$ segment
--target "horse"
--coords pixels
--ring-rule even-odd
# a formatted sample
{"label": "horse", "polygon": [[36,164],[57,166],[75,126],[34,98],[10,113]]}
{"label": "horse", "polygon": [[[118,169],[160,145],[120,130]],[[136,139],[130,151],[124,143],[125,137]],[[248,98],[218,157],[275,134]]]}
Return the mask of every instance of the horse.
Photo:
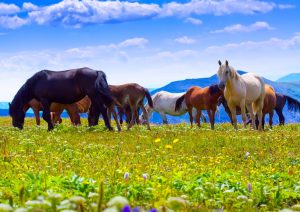
{"label": "horse", "polygon": [[[273,125],[273,117],[274,111],[277,106],[276,102],[277,102],[276,94],[273,87],[267,84],[265,84],[265,94],[264,103],[262,111],[262,127],[264,130],[265,119],[265,115],[268,114],[269,114],[269,125],[271,129]],[[232,119],[230,110],[227,104],[227,102],[223,95],[221,96],[218,101],[218,105],[222,104],[231,121],[232,125],[233,123],[233,119]],[[236,107],[236,115],[241,115],[241,111],[240,107]],[[256,127],[258,127],[258,120],[256,117]],[[253,121],[249,120],[247,123],[247,124]],[[247,110],[246,108],[246,112],[247,114]]]}
{"label": "horse", "polygon": [[289,96],[283,94],[277,93],[276,94],[276,105],[275,110],[279,117],[279,121],[280,125],[284,125],[285,123],[285,117],[284,117],[282,112],[284,107],[287,102],[288,106],[288,109],[289,111],[300,112],[300,102],[297,100]]}
{"label": "horse", "polygon": [[50,109],[50,105],[54,102],[62,104],[72,104],[82,99],[87,95],[91,100],[91,106],[89,111],[88,120],[89,126],[93,126],[98,124],[100,112],[102,115],[106,126],[109,130],[113,130],[108,119],[107,112],[107,107],[110,107],[113,103],[113,99],[107,83],[105,72],[93,70],[89,68],[79,68],[77,69],[73,69],[62,71],[57,71],[43,70],[38,72],[28,79],[22,87],[18,91],[9,105],[9,113],[12,118],[12,125],[20,129],[23,129],[25,116],[24,107],[31,99],[36,99],[41,102],[43,109],[43,118],[48,124],[48,132],[54,128],[51,120]]}
{"label": "horse", "polygon": [[189,114],[191,126],[193,125],[193,119],[192,108],[196,108],[197,112],[196,117],[196,122],[199,128],[200,126],[200,118],[202,114],[202,110],[207,110],[211,126],[211,129],[214,129],[214,123],[215,113],[217,109],[217,105],[218,99],[223,93],[223,91],[219,88],[217,84],[216,85],[206,86],[208,87],[201,88],[197,86],[194,86],[188,89],[188,91],[177,100],[175,104],[175,111],[179,111],[182,105],[182,104],[184,100]]}
{"label": "horse", "polygon": [[52,112],[52,122],[55,123],[61,123],[61,114],[65,108],[70,118],[73,125],[76,126],[81,125],[80,115],[78,114],[87,113],[88,113],[89,109],[91,105],[91,101],[89,97],[87,96],[84,97],[84,98],[77,102],[69,105],[59,104],[60,107],[55,111]]}
{"label": "horse", "polygon": [[[138,116],[137,112],[139,108],[141,108],[145,116],[147,124],[147,129],[150,130],[150,126],[149,121],[148,114],[144,106],[143,102],[145,97],[146,97],[151,108],[152,106],[153,108],[153,102],[150,94],[148,90],[148,89],[145,88],[136,83],[127,83],[129,84],[117,85],[109,85],[112,94],[120,104],[121,108],[126,109],[126,107],[129,107],[130,111],[131,114],[126,113],[128,117],[131,116],[130,121],[130,122],[127,126],[128,131],[131,127],[132,127],[136,120]],[[113,106],[109,108],[109,115],[113,110],[114,112],[114,107]]]}
{"label": "horse", "polygon": [[221,61],[219,61],[219,69],[217,73],[220,81],[219,86],[220,89],[224,90],[224,96],[228,104],[229,108],[231,112],[234,125],[234,128],[237,129],[236,108],[238,105],[241,109],[242,119],[246,129],[246,107],[249,112],[250,117],[252,121],[252,125],[253,129],[256,129],[255,122],[254,114],[255,112],[258,116],[259,123],[258,130],[262,130],[262,112],[265,95],[265,88],[263,78],[252,73],[248,73],[243,75],[239,75],[233,67],[229,65],[228,61],[226,59],[225,65],[222,65]]}
{"label": "horse", "polygon": [[[153,101],[153,108],[151,108],[148,103],[145,106],[146,112],[147,110],[149,117],[153,111],[159,113],[163,121],[163,124],[168,124],[167,118],[166,115],[176,116],[180,116],[186,113],[187,112],[187,108],[185,102],[182,103],[182,105],[178,111],[175,111],[175,106],[176,102],[184,93],[172,93],[165,91],[160,91],[151,96]],[[141,114],[139,120],[143,123],[145,122],[145,118],[144,118],[143,114]],[[202,115],[202,119],[206,121],[204,117]]]}

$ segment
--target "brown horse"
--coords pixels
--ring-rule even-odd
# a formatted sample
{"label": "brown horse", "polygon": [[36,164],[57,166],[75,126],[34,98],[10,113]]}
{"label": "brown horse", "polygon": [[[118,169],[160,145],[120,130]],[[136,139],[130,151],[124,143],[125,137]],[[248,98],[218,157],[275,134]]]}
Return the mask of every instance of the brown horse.
{"label": "brown horse", "polygon": [[216,113],[218,99],[223,93],[221,89],[219,89],[218,85],[213,85],[203,88],[199,88],[201,87],[194,86],[188,89],[188,91],[176,101],[175,110],[175,112],[179,110],[181,106],[183,101],[185,100],[190,119],[191,127],[193,123],[193,118],[192,111],[193,107],[196,108],[197,112],[196,117],[196,122],[200,128],[200,118],[202,114],[202,110],[207,110],[211,126],[211,129],[214,129],[214,125],[215,111]]}
{"label": "brown horse", "polygon": [[[267,84],[265,84],[265,92],[264,105],[262,111],[262,126],[264,129],[265,119],[265,115],[268,114],[269,114],[269,124],[270,128],[272,128],[273,122],[274,109],[276,108],[276,95],[273,87]],[[231,120],[231,123],[233,123],[230,110],[224,97],[225,96],[221,96],[218,101],[220,103],[218,104],[223,104],[224,107],[226,112]],[[237,107],[236,110],[236,114],[239,115],[241,114],[241,111],[239,107]],[[258,125],[258,120],[256,120],[256,125]],[[250,122],[249,120],[248,123]]]}
{"label": "brown horse", "polygon": [[[60,117],[61,113],[65,108],[70,118],[72,124],[76,126],[81,124],[80,119],[80,117],[77,111],[77,107],[76,103],[70,104],[64,104],[56,103],[52,103],[50,107],[51,115],[51,119],[53,123],[61,123],[62,121]],[[41,102],[36,99],[32,99],[26,104],[25,104],[23,108],[24,112],[25,112],[30,108],[32,108],[33,111],[36,119],[36,124],[39,125],[40,125],[40,116],[39,112],[42,111],[43,111],[43,107],[41,103]]]}
{"label": "brown horse", "polygon": [[[150,129],[150,127],[147,110],[146,112],[143,102],[145,97],[147,98],[150,107],[153,107],[153,104],[151,96],[148,90],[148,89],[145,88],[135,83],[127,83],[129,84],[117,85],[109,85],[110,90],[115,99],[120,103],[120,107],[123,108],[126,114],[128,121],[130,115],[130,122],[127,127],[129,129],[132,127],[135,122],[136,119],[137,121],[138,116],[137,112],[139,108],[141,108],[144,114],[147,121],[147,128]],[[109,114],[114,111],[114,107],[110,107]],[[128,111],[132,112],[130,114]],[[129,107],[130,111],[128,108]]]}

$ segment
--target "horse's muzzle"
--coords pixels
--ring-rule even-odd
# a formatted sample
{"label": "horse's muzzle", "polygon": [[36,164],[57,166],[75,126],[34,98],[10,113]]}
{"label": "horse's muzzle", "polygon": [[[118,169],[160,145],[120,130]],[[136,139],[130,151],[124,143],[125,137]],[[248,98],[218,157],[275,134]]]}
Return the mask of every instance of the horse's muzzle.
{"label": "horse's muzzle", "polygon": [[224,90],[225,88],[225,83],[224,82],[220,82],[218,86],[221,90]]}

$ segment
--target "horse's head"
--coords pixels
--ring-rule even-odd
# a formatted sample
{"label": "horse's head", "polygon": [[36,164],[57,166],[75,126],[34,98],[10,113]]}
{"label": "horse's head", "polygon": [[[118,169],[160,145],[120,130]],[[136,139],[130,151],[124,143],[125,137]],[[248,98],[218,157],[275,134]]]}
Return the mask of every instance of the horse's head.
{"label": "horse's head", "polygon": [[25,116],[25,113],[22,107],[17,107],[16,105],[9,103],[9,114],[12,118],[12,124],[15,128],[16,127],[20,129],[23,129]]}
{"label": "horse's head", "polygon": [[225,88],[227,80],[233,77],[234,77],[235,73],[235,72],[231,66],[229,66],[229,64],[227,60],[226,59],[225,65],[221,63],[220,59],[218,62],[219,64],[219,69],[217,73],[218,77],[220,81],[219,84],[219,88],[223,90]]}

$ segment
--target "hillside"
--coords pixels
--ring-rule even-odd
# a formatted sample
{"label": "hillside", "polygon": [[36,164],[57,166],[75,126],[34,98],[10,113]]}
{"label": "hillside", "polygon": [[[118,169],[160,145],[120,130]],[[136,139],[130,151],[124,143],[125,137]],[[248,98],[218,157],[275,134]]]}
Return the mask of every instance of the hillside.
{"label": "hillside", "polygon": [[296,82],[300,83],[300,73],[291,73],[293,74],[289,74],[278,79],[277,82]]}

